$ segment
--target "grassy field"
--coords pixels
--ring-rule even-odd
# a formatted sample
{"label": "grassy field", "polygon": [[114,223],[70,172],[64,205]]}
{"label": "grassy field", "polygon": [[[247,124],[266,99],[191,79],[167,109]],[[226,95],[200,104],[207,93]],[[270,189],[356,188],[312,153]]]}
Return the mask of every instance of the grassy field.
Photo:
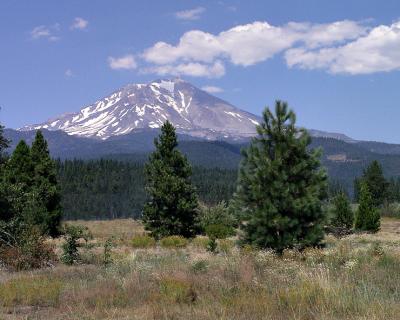
{"label": "grassy field", "polygon": [[[363,234],[353,235],[339,240],[332,237],[326,237],[326,249],[309,249],[304,252],[286,251],[282,257],[277,257],[271,252],[236,247],[233,240],[221,241],[218,254],[211,254],[205,250],[206,238],[197,238],[183,248],[165,248],[155,244],[142,249],[132,248],[131,238],[144,232],[141,225],[131,220],[88,222],[79,221],[74,223],[88,226],[94,237],[81,251],[82,264],[69,267],[58,263],[54,268],[28,272],[10,273],[0,270],[0,319],[230,319],[280,319],[400,319],[400,220],[383,219],[381,231],[376,235]],[[112,250],[113,263],[107,267],[102,266],[104,243],[109,237],[113,237],[115,245]],[[61,240],[53,241],[59,255]]]}

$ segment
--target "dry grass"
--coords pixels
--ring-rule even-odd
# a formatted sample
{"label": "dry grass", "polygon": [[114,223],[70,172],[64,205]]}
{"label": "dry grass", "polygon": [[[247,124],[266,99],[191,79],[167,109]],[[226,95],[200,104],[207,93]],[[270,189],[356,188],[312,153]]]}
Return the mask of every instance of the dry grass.
{"label": "dry grass", "polygon": [[[204,249],[205,238],[197,239],[184,248],[163,248],[159,246],[148,248],[135,248],[125,244],[130,238],[144,232],[139,224],[129,220],[85,223],[91,230],[99,244],[111,236],[122,240],[113,250],[114,263],[107,268],[94,264],[68,267],[59,265],[52,269],[41,270],[31,273],[0,273],[0,319],[214,319],[239,320],[258,319],[285,320],[290,319],[307,320],[360,319],[399,319],[400,309],[400,220],[384,219],[381,232],[375,235],[364,234],[354,235],[338,240],[327,236],[325,249],[309,249],[303,252],[286,251],[281,258],[268,251],[255,251],[250,248],[240,249],[234,246],[231,240],[221,242],[222,248],[218,254],[210,254]],[[93,256],[102,254],[98,247],[90,250]]]}

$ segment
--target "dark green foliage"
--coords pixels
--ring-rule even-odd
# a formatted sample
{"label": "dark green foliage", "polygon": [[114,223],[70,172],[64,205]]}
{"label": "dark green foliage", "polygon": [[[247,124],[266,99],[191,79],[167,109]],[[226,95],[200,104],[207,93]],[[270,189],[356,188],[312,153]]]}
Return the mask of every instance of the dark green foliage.
{"label": "dark green foliage", "polygon": [[375,206],[381,206],[385,200],[389,197],[389,184],[384,177],[382,167],[378,161],[372,161],[369,166],[365,169],[361,178],[355,180],[354,184],[355,186],[355,198],[358,203],[360,195],[360,185],[363,180],[366,183],[371,194],[374,207]]}
{"label": "dark green foliage", "polygon": [[321,206],[327,190],[327,177],[325,171],[320,168],[320,150],[308,150],[311,140],[305,129],[298,129],[295,125],[295,114],[289,110],[285,102],[277,101],[274,116],[268,108],[263,113],[263,122],[257,127],[258,137],[254,138],[249,148],[243,151],[243,160],[240,167],[238,187],[233,204],[242,220],[243,241],[252,245],[263,248],[271,248],[280,252],[286,248],[294,247],[301,248],[308,246],[318,245],[323,237],[323,228],[324,216]]}
{"label": "dark green foliage", "polygon": [[374,200],[372,194],[369,190],[368,184],[366,182],[362,181],[360,185],[359,206],[356,213],[355,220],[355,229],[362,231],[377,232],[380,227],[380,215],[377,209],[374,204]]}
{"label": "dark green foliage", "polygon": [[332,226],[341,228],[350,229],[353,227],[354,220],[354,216],[353,212],[351,208],[350,202],[347,196],[344,192],[339,192],[334,198],[332,202],[333,206],[332,215],[332,220],[331,222]]}
{"label": "dark green foliage", "polygon": [[6,156],[5,151],[9,148],[10,142],[4,135],[4,126],[0,124],[0,169],[1,171],[1,166],[4,162],[6,160]]}
{"label": "dark green foliage", "polygon": [[168,121],[162,126],[160,136],[155,141],[156,150],[152,153],[145,167],[146,179],[147,179],[146,190],[149,196],[149,201],[144,205],[143,212],[143,220],[146,230],[150,231],[154,237],[159,238],[171,235],[180,235],[186,237],[194,237],[198,231],[196,221],[198,213],[198,202],[196,192],[190,181],[191,172],[191,168],[186,158],[176,148],[178,144],[174,127]]}
{"label": "dark green foliage", "polygon": [[61,261],[67,265],[71,265],[79,261],[79,246],[80,248],[79,240],[84,240],[87,242],[92,237],[87,227],[72,225],[66,225],[64,228],[64,234],[65,242],[62,246],[63,252],[61,257]]}

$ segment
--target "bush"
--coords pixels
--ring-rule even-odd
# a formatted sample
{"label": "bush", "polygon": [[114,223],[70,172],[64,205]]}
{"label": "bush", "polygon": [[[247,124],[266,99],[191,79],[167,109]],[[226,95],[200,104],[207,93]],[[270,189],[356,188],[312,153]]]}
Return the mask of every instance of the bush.
{"label": "bush", "polygon": [[197,297],[195,292],[193,289],[191,284],[184,280],[172,278],[166,278],[161,280],[160,285],[160,292],[164,298],[171,302],[180,303],[193,303]]}
{"label": "bush", "polygon": [[170,236],[168,237],[162,238],[160,241],[161,246],[167,248],[182,248],[187,246],[188,242],[189,241],[185,238],[181,236]]}
{"label": "bush", "polygon": [[198,248],[207,249],[207,247],[209,242],[209,238],[204,236],[198,236],[192,240],[191,243],[194,246]]}
{"label": "bush", "polygon": [[207,248],[207,250],[211,252],[215,252],[217,248],[217,244],[216,240],[219,239],[223,239],[229,236],[231,230],[229,226],[227,226],[220,224],[212,224],[207,226],[206,225],[205,231],[210,240],[209,241]]}
{"label": "bush", "polygon": [[4,245],[0,247],[0,259],[6,268],[13,271],[17,271],[41,268],[43,267],[52,266],[57,259],[52,246],[44,242],[46,239],[41,234],[38,228],[33,227],[21,233],[23,236],[15,243],[11,245]]}
{"label": "bush", "polygon": [[226,227],[226,231],[228,232],[228,236],[235,235],[235,227],[237,224],[236,220],[229,210],[225,202],[223,201],[217,205],[213,207],[203,207],[201,211],[200,220],[200,225],[203,231],[206,232],[207,227],[211,225],[222,225]]}
{"label": "bush", "polygon": [[86,242],[93,237],[92,236],[87,227],[82,226],[66,225],[64,228],[65,243],[62,245],[63,253],[61,257],[61,261],[67,265],[71,265],[75,263],[79,260],[79,252],[78,248],[80,247],[79,240],[84,239]]}
{"label": "bush", "polygon": [[197,274],[200,273],[205,273],[208,269],[208,264],[206,260],[200,260],[193,263],[191,268],[193,272]]}
{"label": "bush", "polygon": [[154,247],[156,243],[155,239],[151,237],[148,235],[136,235],[131,239],[131,243],[132,247],[137,248],[143,248]]}

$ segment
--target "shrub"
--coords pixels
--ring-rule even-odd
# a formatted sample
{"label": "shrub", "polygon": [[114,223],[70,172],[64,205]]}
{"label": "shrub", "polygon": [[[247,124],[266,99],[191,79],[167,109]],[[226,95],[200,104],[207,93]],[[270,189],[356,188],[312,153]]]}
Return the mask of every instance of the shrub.
{"label": "shrub", "polygon": [[38,228],[33,227],[21,233],[22,237],[17,242],[12,245],[4,245],[0,247],[0,259],[6,268],[15,271],[34,269],[40,268],[53,265],[57,258],[54,252],[53,247],[45,242],[45,237],[41,235],[41,233]]}
{"label": "shrub", "polygon": [[198,273],[204,273],[206,272],[208,268],[208,264],[206,260],[200,260],[195,262],[194,262],[191,267],[192,271],[197,274]]}
{"label": "shrub", "polygon": [[225,226],[229,236],[234,235],[235,233],[235,227],[237,224],[236,220],[229,210],[225,202],[223,201],[217,205],[213,207],[206,207],[202,208],[200,216],[200,225],[203,231],[206,232],[207,227],[211,225],[221,225]]}
{"label": "shrub", "polygon": [[234,241],[227,239],[220,239],[218,243],[220,251],[226,254],[229,254],[234,247]]}
{"label": "shrub", "polygon": [[192,240],[191,243],[194,246],[198,248],[207,249],[207,247],[209,242],[209,238],[204,236],[198,236]]}
{"label": "shrub", "polygon": [[167,300],[171,302],[180,303],[192,303],[196,300],[197,296],[191,284],[184,280],[172,278],[166,278],[161,280],[160,285],[160,291],[163,297]]}
{"label": "shrub", "polygon": [[113,240],[112,238],[108,238],[104,244],[103,261],[103,265],[106,267],[113,263],[112,254],[112,248],[114,245]]}
{"label": "shrub", "polygon": [[189,241],[185,238],[181,236],[170,236],[168,237],[162,238],[160,242],[161,246],[167,248],[182,248],[187,246],[188,242]]}
{"label": "shrub", "polygon": [[207,226],[206,225],[205,231],[210,240],[209,241],[207,248],[207,250],[211,252],[215,252],[217,248],[217,244],[216,239],[223,239],[229,236],[230,235],[231,227],[220,224],[212,224]]}
{"label": "shrub", "polygon": [[154,247],[156,243],[155,239],[149,236],[150,235],[136,235],[131,239],[131,243],[132,247],[137,248],[143,248]]}
{"label": "shrub", "polygon": [[75,263],[79,260],[79,252],[78,248],[80,247],[79,240],[84,239],[86,242],[92,237],[87,227],[82,226],[66,225],[64,228],[65,243],[62,245],[63,253],[61,257],[61,261],[67,265],[71,265]]}

